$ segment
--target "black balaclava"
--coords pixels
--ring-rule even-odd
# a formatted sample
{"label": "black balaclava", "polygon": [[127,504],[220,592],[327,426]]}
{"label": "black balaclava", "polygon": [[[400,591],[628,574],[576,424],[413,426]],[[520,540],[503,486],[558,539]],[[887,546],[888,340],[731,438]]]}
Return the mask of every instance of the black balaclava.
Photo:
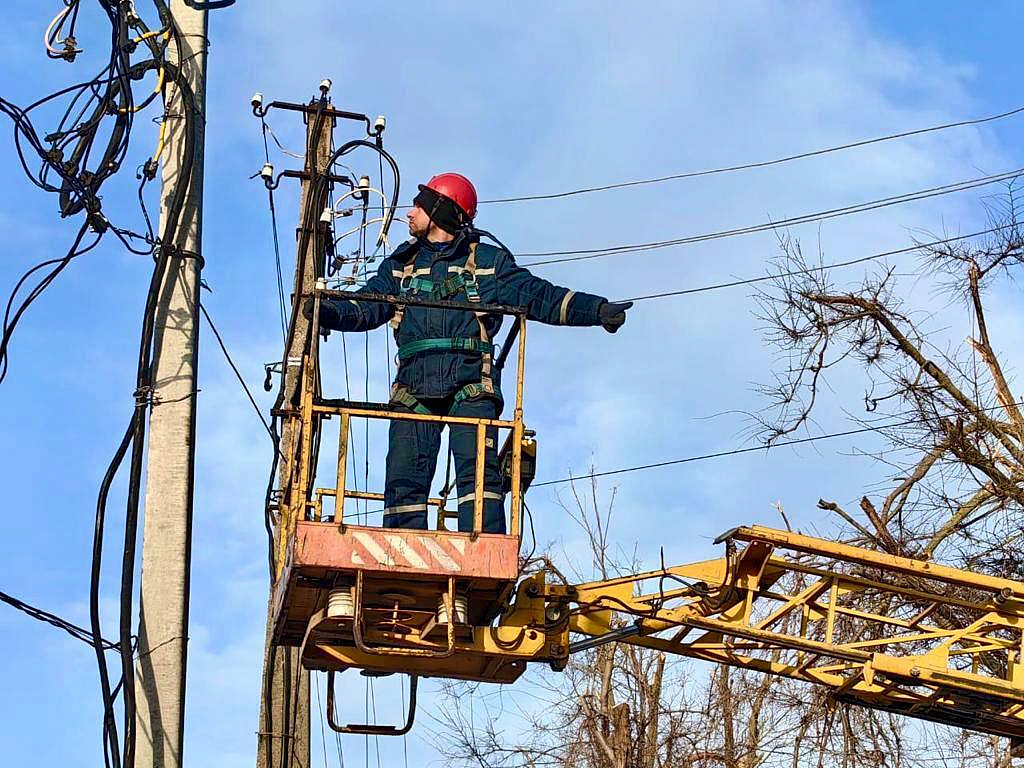
{"label": "black balaclava", "polygon": [[419,185],[419,192],[412,202],[421,208],[438,227],[449,234],[456,235],[469,223],[469,219],[454,201],[447,197],[424,185]]}

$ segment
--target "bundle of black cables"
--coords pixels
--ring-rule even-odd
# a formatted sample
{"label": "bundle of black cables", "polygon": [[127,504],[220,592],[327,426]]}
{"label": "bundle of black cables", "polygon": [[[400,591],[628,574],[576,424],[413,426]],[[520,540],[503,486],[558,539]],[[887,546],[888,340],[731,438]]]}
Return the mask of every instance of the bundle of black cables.
{"label": "bundle of black cables", "polygon": [[[96,0],[110,26],[110,55],[105,67],[91,79],[57,91],[23,108],[0,97],[0,112],[13,120],[15,146],[24,172],[38,188],[58,194],[61,217],[83,216],[83,221],[67,255],[36,264],[18,282],[7,303],[0,340],[0,382],[8,373],[8,352],[13,331],[28,308],[74,259],[95,247],[106,233],[113,232],[133,253],[152,254],[155,259],[142,320],[135,384],[135,404],[128,426],[104,476],[97,499],[90,585],[90,632],[75,634],[95,647],[103,699],[103,749],[106,768],[133,768],[135,749],[134,637],[132,632],[134,580],[146,423],[150,399],[156,317],[160,289],[173,262],[183,257],[184,228],[180,226],[185,200],[192,180],[196,147],[197,108],[194,95],[168,54],[174,45],[175,61],[181,61],[181,42],[165,0],[153,0],[161,26],[151,32],[132,5],[121,0]],[[154,238],[143,202],[143,185],[156,176],[156,158],[146,164],[138,194],[150,234],[140,235],[113,225],[102,210],[100,189],[121,170],[127,156],[135,115],[169,88],[176,88],[181,95],[184,140],[181,146],[180,173],[168,203],[162,231]],[[119,638],[115,644],[104,640],[100,631],[99,593],[107,502],[113,480],[130,452],[121,572]],[[81,0],[67,0],[54,28],[65,33],[67,55],[53,56],[71,61],[78,52],[73,41]],[[32,112],[64,96],[70,100],[55,130],[41,135],[32,122]],[[132,88],[150,71],[160,72],[160,85],[138,103]],[[71,624],[15,599],[5,601],[36,617],[66,629]],[[112,685],[105,653],[114,649],[120,656],[120,680]],[[123,742],[119,739],[115,706],[118,695],[123,696]],[[19,295],[37,273],[48,268],[19,301]],[[148,247],[137,251],[127,238],[141,239]],[[133,64],[132,55],[140,48],[148,56]],[[199,8],[226,7],[225,3],[209,2]],[[95,236],[83,246],[91,229]]]}

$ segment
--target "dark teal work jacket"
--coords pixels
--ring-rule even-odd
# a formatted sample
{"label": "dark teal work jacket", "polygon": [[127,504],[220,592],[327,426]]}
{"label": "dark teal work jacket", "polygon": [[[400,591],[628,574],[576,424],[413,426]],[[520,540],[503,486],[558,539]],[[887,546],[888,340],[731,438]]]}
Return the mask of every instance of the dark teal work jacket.
{"label": "dark teal work jacket", "polygon": [[[429,339],[481,339],[481,321],[491,341],[502,323],[502,315],[488,314],[479,317],[472,311],[407,306],[395,333],[401,361],[395,383],[418,398],[450,398],[468,385],[481,381],[481,352],[433,348],[407,355],[410,344]],[[555,325],[587,326],[600,325],[599,308],[606,299],[551,284],[517,265],[510,252],[481,242],[476,247],[476,291],[480,303],[526,307],[529,319]],[[470,251],[468,240],[462,239],[449,243],[430,243],[422,239],[404,243],[385,259],[374,276],[354,294],[364,292],[466,302],[471,307],[466,290],[455,277],[465,273]],[[394,318],[394,305],[350,299],[322,300],[320,315],[320,326],[339,331],[364,331],[376,328]],[[497,389],[499,371],[491,373]],[[493,395],[500,400],[500,390]]]}

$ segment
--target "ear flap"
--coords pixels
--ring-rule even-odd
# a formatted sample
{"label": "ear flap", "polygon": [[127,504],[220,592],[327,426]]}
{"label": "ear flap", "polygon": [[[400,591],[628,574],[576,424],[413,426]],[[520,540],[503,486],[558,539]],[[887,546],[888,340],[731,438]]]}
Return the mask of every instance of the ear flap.
{"label": "ear flap", "polygon": [[420,207],[439,228],[450,234],[456,234],[469,223],[466,215],[453,200],[428,187],[420,185],[419,192],[414,199],[414,204]]}

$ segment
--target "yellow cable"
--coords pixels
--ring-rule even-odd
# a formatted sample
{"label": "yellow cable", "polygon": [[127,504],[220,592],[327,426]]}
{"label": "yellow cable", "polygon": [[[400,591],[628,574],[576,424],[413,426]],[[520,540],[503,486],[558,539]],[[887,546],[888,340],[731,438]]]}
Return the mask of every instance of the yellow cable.
{"label": "yellow cable", "polygon": [[[134,42],[139,42],[161,34],[165,41],[169,40],[171,35],[170,28],[166,30],[157,30],[149,32],[135,39]],[[164,86],[166,68],[162,65],[158,71],[158,80],[153,92],[155,94],[160,92]],[[140,111],[142,107],[134,107],[130,110],[122,108],[118,110],[122,115],[130,112],[134,114]]]}
{"label": "yellow cable", "polygon": [[[153,92],[154,94],[158,93],[162,90],[165,80],[165,76],[166,68],[162,65],[158,71],[158,80]],[[120,108],[119,111],[122,115],[130,112],[134,114],[140,111],[143,107],[139,106],[135,106],[130,109]]]}
{"label": "yellow cable", "polygon": [[165,115],[161,121],[160,130],[158,139],[157,148],[153,156],[153,162],[158,164],[165,147],[167,127],[167,119]]}
{"label": "yellow cable", "polygon": [[170,28],[166,28],[159,30],[155,30],[148,32],[133,39],[131,42],[137,44],[145,41],[159,35],[164,35],[165,39],[169,39],[170,35]]}
{"label": "yellow cable", "polygon": [[166,68],[163,66],[161,66],[158,73],[158,80],[154,90],[154,94],[159,93],[162,91],[164,85],[166,72]]}

